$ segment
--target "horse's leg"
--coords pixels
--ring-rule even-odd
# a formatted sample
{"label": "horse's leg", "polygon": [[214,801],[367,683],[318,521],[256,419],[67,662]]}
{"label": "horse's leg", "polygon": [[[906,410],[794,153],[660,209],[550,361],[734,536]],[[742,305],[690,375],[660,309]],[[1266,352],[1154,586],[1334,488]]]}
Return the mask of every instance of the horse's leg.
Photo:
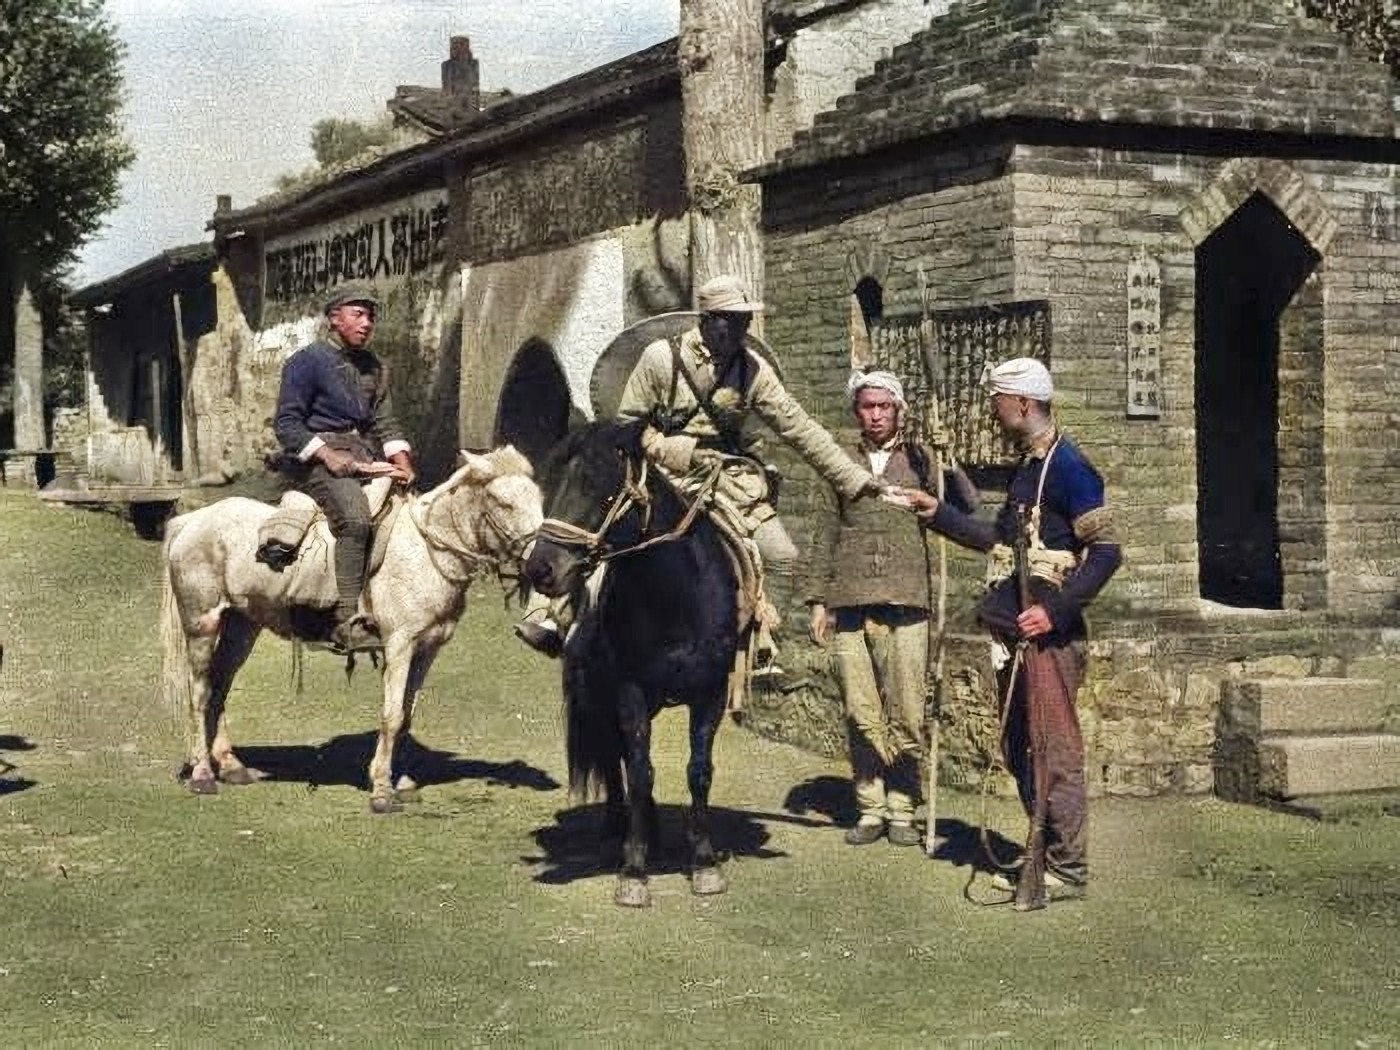
{"label": "horse's leg", "polygon": [[651,714],[643,689],[632,683],[624,683],[619,687],[617,701],[626,770],[629,819],[615,899],[616,904],[631,907],[646,907],[652,902],[646,880],[648,845],[655,823],[653,790],[654,772],[650,756]]}
{"label": "horse's leg", "polygon": [[[413,719],[419,697],[429,670],[442,645],[442,641],[425,639],[420,640],[414,651],[410,662],[404,695],[402,724],[400,733],[401,739],[411,737]],[[413,751],[406,742],[395,750],[391,776],[395,793],[401,798],[407,793],[415,792],[418,787],[418,779],[414,774]]]}
{"label": "horse's leg", "polygon": [[709,798],[713,775],[712,749],[714,738],[725,709],[725,697],[722,692],[715,701],[690,706],[690,760],[686,771],[691,798],[691,807],[687,824],[687,837],[691,853],[692,875],[692,892],[698,895],[718,894],[727,890],[727,882],[718,865],[711,841]]}
{"label": "horse's leg", "polygon": [[382,708],[377,744],[369,769],[371,795],[370,806],[372,811],[379,814],[391,813],[396,803],[392,774],[394,756],[400,736],[405,726],[406,692],[409,684],[410,670],[416,647],[416,639],[404,637],[400,634],[390,634],[385,640]]}
{"label": "horse's leg", "polygon": [[211,718],[211,671],[218,639],[214,637],[193,637],[187,639],[188,653],[189,686],[187,714],[190,735],[189,772],[188,788],[196,794],[212,794],[217,792],[217,782],[210,753],[210,742],[216,734],[217,717]]}
{"label": "horse's leg", "polygon": [[218,645],[214,652],[210,676],[209,721],[214,727],[211,757],[219,779],[229,784],[244,785],[256,782],[258,774],[244,765],[234,752],[227,726],[226,703],[234,678],[249,656],[261,630],[245,616],[229,611],[224,614]]}

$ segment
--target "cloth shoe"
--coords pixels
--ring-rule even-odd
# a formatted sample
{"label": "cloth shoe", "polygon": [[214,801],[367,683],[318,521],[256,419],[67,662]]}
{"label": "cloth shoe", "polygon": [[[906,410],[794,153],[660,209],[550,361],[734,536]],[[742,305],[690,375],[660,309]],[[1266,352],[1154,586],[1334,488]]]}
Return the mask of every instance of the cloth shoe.
{"label": "cloth shoe", "polygon": [[337,624],[331,633],[330,640],[331,649],[338,653],[345,653],[383,649],[383,643],[378,626],[372,618],[364,615],[355,615]]}
{"label": "cloth shoe", "polygon": [[911,846],[918,845],[921,840],[919,834],[911,824],[903,823],[891,823],[887,830],[887,836],[890,843],[896,846]]}
{"label": "cloth shoe", "polygon": [[[1048,895],[1062,898],[1085,895],[1085,883],[1064,878],[1047,868],[1044,874],[1044,884]],[[1021,868],[1017,868],[1010,872],[998,872],[991,878],[991,885],[996,889],[1015,892]]]}
{"label": "cloth shoe", "polygon": [[535,651],[552,658],[560,655],[563,649],[563,639],[557,627],[551,621],[536,621],[527,619],[517,622],[514,627],[515,634]]}
{"label": "cloth shoe", "polygon": [[885,834],[885,825],[883,821],[869,821],[862,819],[846,831],[844,839],[847,844],[856,846],[872,844]]}

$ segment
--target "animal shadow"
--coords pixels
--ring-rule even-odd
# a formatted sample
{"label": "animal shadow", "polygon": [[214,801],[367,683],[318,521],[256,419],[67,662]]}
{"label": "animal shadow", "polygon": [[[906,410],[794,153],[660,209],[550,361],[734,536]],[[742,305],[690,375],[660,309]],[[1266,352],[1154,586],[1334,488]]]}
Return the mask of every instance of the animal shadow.
{"label": "animal shadow", "polygon": [[[319,745],[293,745],[239,746],[238,754],[246,764],[260,772],[263,780],[302,783],[313,789],[324,786],[346,786],[369,790],[368,767],[377,742],[377,733],[369,732],[339,735]],[[399,745],[396,769],[409,773],[422,787],[479,779],[494,785],[542,791],[554,790],[561,785],[548,773],[517,759],[505,762],[468,758],[453,753],[429,748],[409,735]]]}
{"label": "animal shadow", "polygon": [[[615,873],[620,864],[620,842],[604,839],[604,805],[596,802],[557,812],[555,823],[537,829],[532,835],[542,854],[521,859],[540,869],[534,878],[535,882],[559,886],[583,878]],[[764,823],[739,810],[711,806],[710,811],[712,840],[721,863],[735,857],[770,859],[786,856],[784,852],[766,847],[770,834]],[[688,872],[689,851],[684,830],[689,807],[676,804],[657,804],[656,833],[648,853],[647,870],[651,876]]]}
{"label": "animal shadow", "polygon": [[855,799],[853,783],[849,778],[826,775],[822,775],[804,781],[792,787],[784,799],[783,808],[789,813],[799,814],[812,812],[824,815],[834,824],[841,826],[853,825],[859,816]]}
{"label": "animal shadow", "polygon": [[35,786],[37,781],[22,777],[11,777],[7,775],[18,767],[4,758],[3,752],[35,751],[37,745],[26,738],[13,735],[0,735],[0,795],[14,794]]}

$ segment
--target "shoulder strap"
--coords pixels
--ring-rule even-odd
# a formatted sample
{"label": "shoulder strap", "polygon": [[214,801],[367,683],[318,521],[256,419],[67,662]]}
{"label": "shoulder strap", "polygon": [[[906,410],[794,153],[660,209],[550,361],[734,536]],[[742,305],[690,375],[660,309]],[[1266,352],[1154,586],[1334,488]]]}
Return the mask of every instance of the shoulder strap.
{"label": "shoulder strap", "polygon": [[[675,371],[686,383],[696,400],[696,408],[689,413],[676,429],[680,429],[702,411],[709,417],[722,437],[734,448],[739,448],[739,435],[714,408],[711,399],[712,392],[702,393],[696,384],[694,378],[681,360],[679,346],[677,340],[672,340],[671,345]],[[741,364],[741,369],[745,369],[748,363],[747,358],[749,351],[744,348],[745,360]],[[747,371],[741,371],[741,382],[745,382],[747,378]],[[674,385],[672,392],[674,397]]]}

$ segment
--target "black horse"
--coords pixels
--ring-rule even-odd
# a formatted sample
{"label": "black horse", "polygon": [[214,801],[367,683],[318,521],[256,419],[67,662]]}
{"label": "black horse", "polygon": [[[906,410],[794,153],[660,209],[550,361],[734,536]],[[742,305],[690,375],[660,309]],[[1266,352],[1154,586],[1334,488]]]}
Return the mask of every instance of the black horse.
{"label": "black horse", "polygon": [[727,888],[711,842],[709,796],[713,773],[712,744],[726,707],[728,678],[740,637],[735,573],[718,529],[644,460],[640,447],[643,423],[590,424],[567,437],[545,466],[546,519],[525,569],[526,578],[542,595],[576,594],[595,568],[606,562],[601,584],[575,603],[579,617],[562,653],[570,787],[581,796],[601,786],[605,797],[604,841],[624,839],[615,902],[638,907],[651,903],[646,881],[648,849],[657,832],[650,751],[651,721],[664,705],[685,705],[690,711],[690,758],[687,771],[691,802],[687,825],[692,891],[712,895]]}

